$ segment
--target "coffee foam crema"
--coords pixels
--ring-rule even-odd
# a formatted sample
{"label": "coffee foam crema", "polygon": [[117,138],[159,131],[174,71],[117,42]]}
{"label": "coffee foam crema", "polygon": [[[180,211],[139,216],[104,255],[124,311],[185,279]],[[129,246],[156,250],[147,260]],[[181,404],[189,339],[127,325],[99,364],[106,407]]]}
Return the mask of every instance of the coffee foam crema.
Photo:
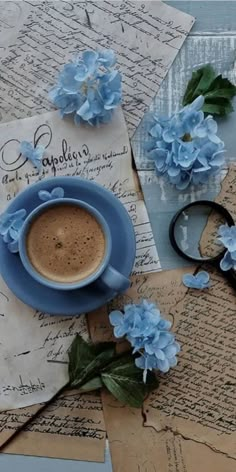
{"label": "coffee foam crema", "polygon": [[96,218],[85,209],[76,205],[66,204],[59,204],[45,210],[34,219],[27,234],[26,241],[26,246],[28,257],[32,265],[38,273],[50,280],[61,283],[72,283],[79,282],[93,274],[99,267],[105,255],[105,237],[102,229]]}

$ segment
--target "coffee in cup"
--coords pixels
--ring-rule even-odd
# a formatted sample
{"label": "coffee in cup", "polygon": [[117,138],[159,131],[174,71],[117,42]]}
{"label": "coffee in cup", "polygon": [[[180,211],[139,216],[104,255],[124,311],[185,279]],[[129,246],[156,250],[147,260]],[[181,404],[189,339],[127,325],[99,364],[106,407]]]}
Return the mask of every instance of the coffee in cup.
{"label": "coffee in cup", "polygon": [[59,205],[54,205],[45,209],[34,218],[29,227],[26,236],[26,250],[29,261],[35,270],[46,279],[59,283],[66,284],[74,283],[82,281],[96,272],[103,261],[106,250],[106,242],[104,233],[102,228],[95,216],[84,208],[77,205],[60,203]]}

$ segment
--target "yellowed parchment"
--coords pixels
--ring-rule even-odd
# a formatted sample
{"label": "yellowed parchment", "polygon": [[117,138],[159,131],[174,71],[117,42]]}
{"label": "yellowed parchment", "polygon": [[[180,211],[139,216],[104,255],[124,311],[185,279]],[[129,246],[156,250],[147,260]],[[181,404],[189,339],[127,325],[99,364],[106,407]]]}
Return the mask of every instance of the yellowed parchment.
{"label": "yellowed parchment", "polygon": [[220,451],[236,459],[236,424],[235,420],[236,404],[236,391],[235,387],[236,369],[236,324],[236,304],[235,292],[221,274],[206,266],[211,278],[211,288],[203,291],[189,289],[185,297],[170,312],[174,319],[174,331],[181,346],[178,365],[166,375],[161,376],[161,383],[159,389],[151,394],[145,405],[144,409],[147,419],[145,423],[159,431],[167,429],[199,442],[205,443],[216,451]]}
{"label": "yellowed parchment", "polygon": [[113,472],[121,472],[125,471],[134,472],[235,472],[236,468],[236,460],[227,457],[225,454],[215,452],[205,444],[198,443],[192,440],[185,439],[180,435],[167,430],[163,430],[158,433],[153,427],[144,427],[144,419],[141,410],[124,406],[117,401],[108,393],[104,391],[102,396],[106,427],[109,440],[109,445],[111,453]]}
{"label": "yellowed parchment", "polygon": [[[1,452],[6,453],[30,455],[59,458],[95,461],[100,462],[104,461],[105,440],[106,434],[100,394],[96,393],[90,394],[81,394],[76,390],[70,390],[62,393],[54,400],[48,404],[45,408],[22,429],[20,433],[11,440],[8,445],[2,448]],[[32,413],[32,407],[18,410],[14,414],[14,411],[5,412],[5,438],[7,438],[7,433],[21,424],[21,429]],[[2,413],[0,419],[2,423],[4,420]]]}
{"label": "yellowed parchment", "polygon": [[8,410],[0,413],[0,448],[13,436],[19,432],[27,422],[31,421],[34,416],[42,409],[45,404],[41,404],[35,405],[28,407],[12,410]]}
{"label": "yellowed parchment", "polygon": [[[112,460],[113,472],[122,472],[127,470],[133,472],[235,472],[236,461],[225,454],[220,452],[216,452],[209,446],[184,437],[164,425],[162,431],[156,431],[155,426],[148,427],[150,409],[145,405],[143,411],[122,405],[111,396],[107,391],[102,391],[102,397],[104,414]],[[151,299],[158,303],[161,310],[167,316],[170,309],[183,299],[187,290],[181,283],[183,272],[193,272],[194,268],[170,271],[138,277],[133,277],[131,287],[125,296],[121,296],[113,302],[113,308],[122,308],[123,304],[132,301],[137,301],[142,298]],[[109,324],[107,312],[103,310],[89,315],[89,326],[92,339],[97,341],[112,340],[112,330]]]}

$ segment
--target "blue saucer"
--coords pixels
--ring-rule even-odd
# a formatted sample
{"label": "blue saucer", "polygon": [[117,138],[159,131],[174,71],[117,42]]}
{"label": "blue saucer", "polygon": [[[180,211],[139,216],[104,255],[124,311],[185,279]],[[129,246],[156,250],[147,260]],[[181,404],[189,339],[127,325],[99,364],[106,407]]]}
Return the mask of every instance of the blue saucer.
{"label": "blue saucer", "polygon": [[[135,255],[135,236],[133,226],[130,217],[121,203],[112,193],[96,183],[76,177],[57,177],[46,179],[28,187],[13,200],[8,207],[9,213],[25,207],[28,214],[41,203],[38,197],[38,190],[45,190],[50,191],[57,186],[62,187],[65,192],[65,197],[82,200],[93,206],[102,213],[110,228],[112,239],[111,265],[125,276],[129,277],[134,263]],[[18,298],[28,305],[39,311],[56,315],[76,315],[94,310],[105,304],[117,294],[113,291],[106,288],[99,280],[84,288],[68,291],[58,291],[39,284],[26,272],[21,262],[19,255],[10,253],[5,243],[0,237],[0,262],[1,274],[7,285]]]}

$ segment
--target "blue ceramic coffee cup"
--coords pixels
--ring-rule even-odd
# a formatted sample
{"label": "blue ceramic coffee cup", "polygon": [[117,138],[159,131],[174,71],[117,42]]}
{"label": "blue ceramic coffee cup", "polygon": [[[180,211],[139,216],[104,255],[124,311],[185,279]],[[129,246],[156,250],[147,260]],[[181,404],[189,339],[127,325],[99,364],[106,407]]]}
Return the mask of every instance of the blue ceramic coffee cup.
{"label": "blue ceramic coffee cup", "polygon": [[[117,292],[125,291],[130,285],[130,281],[110,265],[110,260],[112,248],[112,240],[109,227],[101,213],[93,207],[83,201],[71,198],[59,198],[57,199],[48,201],[40,205],[31,212],[27,217],[22,227],[19,238],[19,254],[23,265],[27,272],[39,283],[53,289],[60,290],[75,290],[89,285],[99,279],[107,287]],[[28,256],[27,249],[27,237],[30,227],[34,220],[46,210],[61,204],[77,206],[84,209],[96,219],[100,226],[103,232],[105,240],[105,249],[104,256],[100,264],[93,273],[79,281],[70,283],[58,282],[45,277],[38,272],[32,264]]]}

